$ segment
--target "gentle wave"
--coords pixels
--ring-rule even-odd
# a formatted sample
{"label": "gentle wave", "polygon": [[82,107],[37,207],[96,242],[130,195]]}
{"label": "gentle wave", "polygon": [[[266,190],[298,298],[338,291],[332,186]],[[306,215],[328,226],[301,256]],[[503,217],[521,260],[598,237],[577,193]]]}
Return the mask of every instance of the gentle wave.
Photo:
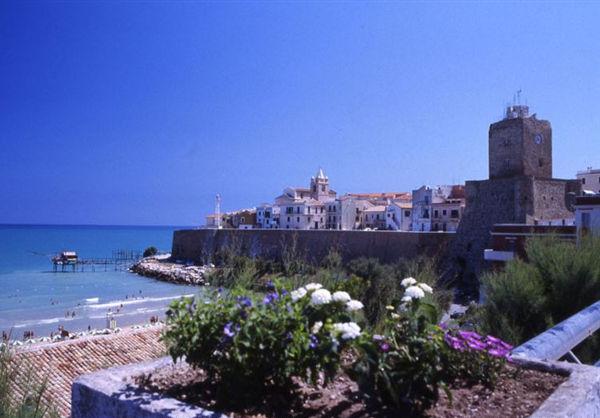
{"label": "gentle wave", "polygon": [[29,327],[37,325],[46,325],[60,322],[61,321],[71,321],[75,319],[76,318],[68,317],[69,318],[61,317],[57,317],[55,318],[51,318],[39,320],[33,320],[27,321],[13,325],[13,328],[20,328]]}
{"label": "gentle wave", "polygon": [[178,299],[182,297],[192,297],[196,295],[192,294],[188,294],[186,295],[165,297],[149,298],[130,300],[119,300],[111,302],[99,304],[92,304],[84,307],[86,308],[95,309],[103,309],[123,306],[153,302],[158,302],[162,301]]}

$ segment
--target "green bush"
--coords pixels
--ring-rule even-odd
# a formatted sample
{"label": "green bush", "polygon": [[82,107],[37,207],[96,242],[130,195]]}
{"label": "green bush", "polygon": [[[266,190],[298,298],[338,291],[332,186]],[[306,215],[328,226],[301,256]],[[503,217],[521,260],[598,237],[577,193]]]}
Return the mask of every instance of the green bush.
{"label": "green bush", "polygon": [[150,246],[145,249],[143,253],[143,257],[148,257],[155,256],[157,253],[158,255],[158,250],[156,247],[152,246]]}
{"label": "green bush", "polygon": [[484,330],[516,344],[522,343],[581,310],[600,299],[600,240],[592,238],[582,240],[578,247],[575,243],[562,241],[554,237],[528,240],[526,247],[526,260],[514,260],[507,263],[504,271],[489,273],[482,278],[486,300],[481,309],[481,324]]}
{"label": "green bush", "polygon": [[223,294],[216,291],[205,301],[186,299],[174,302],[167,313],[168,328],[163,337],[174,360],[185,358],[186,362],[205,371],[209,380],[218,386],[216,397],[221,402],[229,397],[228,402],[232,403],[231,394],[235,393],[237,402],[241,405],[255,405],[270,393],[288,393],[294,389],[294,378],[315,383],[322,372],[326,382],[332,379],[339,368],[341,352],[360,334],[360,327],[353,321],[362,307],[362,303],[352,300],[346,292],[333,293],[313,283],[289,293],[279,285],[269,284],[267,293],[263,296],[248,296],[245,291],[235,290],[228,294]]}
{"label": "green bush", "polygon": [[366,333],[359,339],[360,354],[353,366],[351,377],[358,382],[359,388],[371,398],[397,411],[398,416],[420,414],[437,402],[440,389],[444,389],[449,394],[448,387],[461,379],[467,383],[484,383],[492,386],[505,363],[510,346],[494,337],[484,338],[473,332],[445,329],[438,325],[440,311],[433,301],[432,288],[411,278],[406,278],[401,282],[405,291],[398,312],[394,306],[387,306],[388,315],[385,321],[382,335],[370,335]]}

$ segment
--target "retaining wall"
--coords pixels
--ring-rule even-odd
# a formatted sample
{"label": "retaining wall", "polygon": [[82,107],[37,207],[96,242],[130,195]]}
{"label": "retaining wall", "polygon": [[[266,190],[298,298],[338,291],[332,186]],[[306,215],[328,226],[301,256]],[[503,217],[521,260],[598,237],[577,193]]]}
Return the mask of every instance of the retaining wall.
{"label": "retaining wall", "polygon": [[294,253],[311,262],[318,262],[326,256],[331,248],[337,249],[345,261],[363,256],[376,258],[385,263],[390,263],[402,258],[411,258],[419,255],[444,256],[449,243],[454,239],[454,233],[444,232],[419,233],[415,232],[381,231],[294,230],[256,229],[252,230],[212,229],[180,230],[173,233],[172,257],[176,260],[184,260],[204,264],[212,261],[219,250],[229,247],[249,256],[280,260],[283,253]]}

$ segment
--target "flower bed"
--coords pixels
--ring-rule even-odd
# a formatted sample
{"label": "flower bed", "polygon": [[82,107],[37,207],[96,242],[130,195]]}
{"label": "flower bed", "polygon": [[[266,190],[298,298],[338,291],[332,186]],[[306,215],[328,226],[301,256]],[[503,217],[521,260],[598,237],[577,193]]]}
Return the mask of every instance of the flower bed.
{"label": "flower bed", "polygon": [[[358,418],[380,416],[398,416],[388,408],[369,401],[359,389],[357,384],[345,374],[340,374],[327,386],[314,386],[298,383],[294,396],[281,396],[267,397],[260,403],[251,407],[241,408],[232,408],[216,402],[213,396],[215,389],[207,380],[204,373],[184,363],[164,366],[136,379],[138,384],[150,393],[159,393],[163,396],[168,397],[212,411],[220,411],[230,417],[261,417],[268,416],[315,417],[329,416]],[[495,418],[500,416],[515,417],[525,417],[531,415],[558,386],[568,378],[562,375],[532,370],[522,370],[510,364],[506,370],[500,373],[496,387],[492,389],[483,385],[468,386],[466,382],[450,389],[452,403],[444,393],[437,402],[424,412],[425,417],[469,417]]]}
{"label": "flower bed", "polygon": [[[506,368],[511,346],[492,336],[481,336],[474,332],[458,329],[454,324],[438,324],[440,313],[434,301],[433,288],[410,277],[401,281],[405,291],[398,304],[387,306],[388,316],[379,333],[370,332],[362,314],[363,304],[344,291],[331,292],[317,283],[311,283],[290,292],[275,283],[268,283],[265,294],[254,295],[235,290],[226,294],[217,290],[206,300],[183,299],[173,303],[167,314],[167,330],[163,336],[174,361],[186,359],[179,368],[138,377],[137,384],[182,400],[192,401],[206,409],[253,414],[279,415],[296,411],[301,415],[309,415],[314,399],[325,399],[328,405],[342,403],[352,411],[368,415],[375,413],[413,415],[435,412],[442,393],[451,406],[458,393],[464,400],[479,387],[491,394],[500,378],[508,389],[519,384],[508,384],[519,368]],[[540,386],[543,399],[561,380],[531,375],[531,379],[546,383]],[[534,398],[540,396],[539,391],[532,391]],[[326,395],[332,389],[336,394]]]}

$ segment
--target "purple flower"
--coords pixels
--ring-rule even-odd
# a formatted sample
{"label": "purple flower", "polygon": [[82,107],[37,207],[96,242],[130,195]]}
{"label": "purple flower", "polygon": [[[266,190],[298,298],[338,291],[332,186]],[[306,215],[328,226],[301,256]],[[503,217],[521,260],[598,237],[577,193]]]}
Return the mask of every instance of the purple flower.
{"label": "purple flower", "polygon": [[252,306],[252,302],[250,298],[246,296],[239,296],[238,298],[237,296],[237,301],[240,307],[244,307],[243,308]]}
{"label": "purple flower", "polygon": [[466,343],[468,347],[476,351],[482,351],[486,349],[486,345],[476,340],[467,340]]}
{"label": "purple flower", "polygon": [[445,334],[444,338],[447,344],[454,349],[459,351],[463,351],[465,347],[463,341],[447,333],[448,334]]}
{"label": "purple flower", "polygon": [[284,289],[281,291],[281,295],[284,296],[286,296],[288,293],[288,291]]}
{"label": "purple flower", "polygon": [[494,357],[500,357],[498,358],[507,357],[509,353],[507,350],[498,349],[494,348],[489,350],[488,349],[488,354]]}
{"label": "purple flower", "polygon": [[279,299],[279,294],[276,292],[271,292],[266,295],[263,300],[263,304],[268,305],[274,302]]}
{"label": "purple flower", "polygon": [[390,350],[390,346],[389,344],[384,342],[385,343],[380,344],[380,346],[379,347],[382,352],[386,353]]}
{"label": "purple flower", "polygon": [[217,291],[219,294],[223,292],[223,287],[218,287]]}
{"label": "purple flower", "polygon": [[486,338],[486,340],[491,347],[504,349],[505,350],[510,350],[514,347],[498,338],[488,335]]}
{"label": "purple flower", "polygon": [[319,340],[318,339],[315,335],[311,335],[310,338],[309,348],[314,350],[315,349],[318,347]]}
{"label": "purple flower", "polygon": [[459,336],[464,339],[471,340],[481,340],[481,335],[480,335],[475,332],[469,331],[464,331],[460,330],[462,331],[458,331]]}
{"label": "purple flower", "polygon": [[235,335],[236,331],[232,329],[233,325],[233,323],[232,322],[228,322],[224,327],[223,332],[225,336],[229,338],[233,338]]}
{"label": "purple flower", "polygon": [[440,324],[439,322],[439,327],[443,330],[447,330],[448,328],[448,326],[446,322],[441,322]]}

